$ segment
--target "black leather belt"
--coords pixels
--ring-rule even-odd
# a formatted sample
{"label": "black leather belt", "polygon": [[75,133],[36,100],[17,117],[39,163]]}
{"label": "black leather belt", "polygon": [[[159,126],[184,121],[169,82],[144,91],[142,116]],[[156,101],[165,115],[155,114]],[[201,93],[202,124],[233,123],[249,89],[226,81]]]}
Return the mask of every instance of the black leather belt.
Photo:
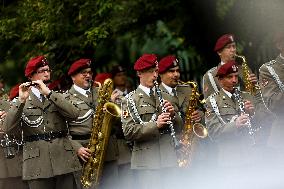
{"label": "black leather belt", "polygon": [[77,135],[71,134],[72,138],[72,140],[87,140],[91,138],[91,134],[81,135]]}
{"label": "black leather belt", "polygon": [[50,132],[49,132],[41,134],[32,135],[24,137],[24,141],[29,142],[37,141],[42,140],[49,141],[53,139],[58,138],[66,137],[68,132],[66,131],[52,131]]}
{"label": "black leather belt", "polygon": [[160,129],[159,131],[161,135],[166,134],[170,134],[171,132],[169,128],[165,128],[167,129]]}

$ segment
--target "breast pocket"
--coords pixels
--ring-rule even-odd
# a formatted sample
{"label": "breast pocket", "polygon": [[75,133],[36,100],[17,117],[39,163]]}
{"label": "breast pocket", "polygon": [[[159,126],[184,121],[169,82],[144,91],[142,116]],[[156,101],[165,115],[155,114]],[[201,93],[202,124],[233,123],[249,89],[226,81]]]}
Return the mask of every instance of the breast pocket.
{"label": "breast pocket", "polygon": [[220,109],[220,114],[223,119],[227,122],[229,122],[233,116],[237,115],[238,114],[236,110],[231,107],[223,107],[221,108]]}

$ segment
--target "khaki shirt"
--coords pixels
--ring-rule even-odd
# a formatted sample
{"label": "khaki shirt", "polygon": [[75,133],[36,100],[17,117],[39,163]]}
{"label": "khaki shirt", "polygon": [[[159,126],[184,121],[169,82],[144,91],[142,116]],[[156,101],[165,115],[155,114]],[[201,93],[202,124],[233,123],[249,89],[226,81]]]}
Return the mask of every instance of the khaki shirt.
{"label": "khaki shirt", "polygon": [[[161,134],[156,124],[156,119],[159,114],[159,108],[160,104],[157,104],[156,100],[154,96],[150,97],[141,89],[137,88],[136,90],[130,93],[126,97],[122,102],[122,125],[124,134],[126,139],[134,142],[134,145],[132,153],[131,164],[131,169],[159,169],[165,167],[177,167],[177,159],[171,136],[168,134]],[[179,116],[176,114],[176,120],[174,120],[174,126],[177,131],[181,130],[180,125],[176,124],[177,120]]]}
{"label": "khaki shirt", "polygon": [[[74,89],[73,85],[70,90],[68,92],[70,95],[70,100],[77,106],[80,111],[78,118],[75,120],[69,121],[68,123],[71,136],[74,135],[84,135],[91,134],[93,125],[93,117],[96,111],[96,107],[98,103],[98,89],[96,88],[91,91],[92,96],[88,97],[87,97],[83,95]],[[109,139],[109,144],[108,146],[106,155],[105,160],[106,161],[116,160],[118,156],[117,141],[115,135],[111,135]],[[72,140],[76,151],[82,146],[86,147],[89,143],[89,139],[87,140]]]}
{"label": "khaki shirt", "polygon": [[[66,131],[67,127],[66,120],[76,119],[78,117],[79,111],[73,104],[68,101],[68,96],[54,92],[53,91],[50,97],[43,103],[31,92],[25,103],[20,103],[19,99],[13,103],[6,117],[4,130],[8,132],[17,127],[23,130],[24,137],[51,132]],[[23,147],[23,179],[28,180],[42,178],[48,178],[77,171],[81,168],[80,164],[74,149],[71,144],[71,142],[66,136],[61,138],[56,138],[50,141],[42,140],[34,141],[30,142],[26,141]]]}
{"label": "khaki shirt", "polygon": [[[248,132],[248,127],[237,128],[235,120],[240,113],[240,108],[238,102],[234,102],[223,90],[219,90],[221,91],[212,95],[206,100],[207,110],[205,119],[207,128],[209,132],[209,136],[212,141],[214,146],[217,147],[216,153],[217,153],[218,164],[222,166],[232,166],[244,164],[248,164],[254,160],[250,158],[250,153],[252,149],[253,143],[254,143]],[[267,135],[265,126],[268,124],[262,120],[264,116],[270,123],[273,118],[268,112],[270,111],[264,111],[265,107],[260,97],[261,97],[259,90],[256,97],[251,96],[250,94],[245,92],[241,92],[241,97],[242,95],[244,101],[247,100],[251,101],[255,107],[255,113],[251,120],[252,126],[256,127],[264,127],[254,134],[256,144],[263,143],[264,137],[264,132],[266,137]],[[212,99],[214,99],[216,104],[212,103]],[[248,157],[244,157],[243,155],[248,155]]]}

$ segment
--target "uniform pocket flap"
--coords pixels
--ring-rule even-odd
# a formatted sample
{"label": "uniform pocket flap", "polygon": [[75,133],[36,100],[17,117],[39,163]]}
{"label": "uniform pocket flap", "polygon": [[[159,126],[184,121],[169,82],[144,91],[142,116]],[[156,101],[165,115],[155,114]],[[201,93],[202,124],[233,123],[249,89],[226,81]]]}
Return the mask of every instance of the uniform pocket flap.
{"label": "uniform pocket flap", "polygon": [[138,110],[140,115],[148,114],[152,114],[156,113],[156,109],[155,109],[150,105],[144,105],[146,106],[141,105],[142,107],[141,106],[139,110]]}
{"label": "uniform pocket flap", "polygon": [[33,158],[38,157],[40,156],[40,152],[39,148],[31,148],[27,150],[25,148],[23,155],[23,160],[25,160]]}

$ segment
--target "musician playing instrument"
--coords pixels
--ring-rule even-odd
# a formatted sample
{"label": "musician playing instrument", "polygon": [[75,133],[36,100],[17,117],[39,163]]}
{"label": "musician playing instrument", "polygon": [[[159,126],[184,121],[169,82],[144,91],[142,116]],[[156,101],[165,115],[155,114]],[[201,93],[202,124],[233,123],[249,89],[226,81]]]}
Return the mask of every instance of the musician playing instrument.
{"label": "musician playing instrument", "polygon": [[[70,134],[72,138],[73,144],[78,155],[81,160],[82,164],[87,161],[91,156],[91,150],[87,146],[89,143],[91,137],[93,124],[94,115],[97,107],[99,98],[98,89],[93,87],[93,72],[91,66],[91,59],[79,59],[74,62],[69,68],[68,75],[72,78],[73,84],[68,92],[70,95],[70,100],[80,109],[80,113],[77,119],[68,122]],[[117,184],[117,174],[118,170],[117,165],[118,152],[117,145],[117,140],[115,135],[111,135],[109,138],[109,143],[105,159],[104,168],[101,182],[100,183],[100,188],[114,188]],[[79,188],[83,188],[80,180],[82,175],[81,171],[75,174],[77,186]],[[95,186],[94,182],[91,187],[92,188],[96,187]]]}
{"label": "musician playing instrument", "polygon": [[167,100],[163,105],[166,110],[164,113],[160,113],[161,109],[161,105],[155,100],[159,97],[153,95],[154,82],[158,76],[158,64],[156,55],[152,54],[144,54],[135,62],[134,69],[136,71],[140,81],[140,84],[137,89],[129,93],[122,102],[122,121],[123,131],[126,139],[134,142],[131,161],[131,168],[135,170],[136,175],[137,187],[142,189],[151,188],[161,188],[165,185],[171,186],[174,181],[173,177],[169,180],[169,176],[173,167],[177,167],[177,159],[170,131],[163,130],[167,125],[168,120],[174,123],[174,129],[177,131],[181,129],[179,125],[175,125],[178,120],[181,121],[179,115],[175,113],[174,108]]}
{"label": "musician playing instrument", "polygon": [[[218,68],[227,62],[232,60],[236,60],[236,43],[234,37],[234,35],[230,34],[225,34],[220,37],[217,41],[215,45],[214,50],[218,55],[220,58],[221,62],[216,66],[207,71],[203,76],[203,81],[202,90],[205,99],[211,94],[219,91],[221,87],[219,81],[215,76],[217,72]],[[236,62],[237,65],[239,70],[239,76],[238,76],[240,91],[244,91],[245,87],[244,84],[242,68],[240,63]],[[253,83],[257,83],[257,78],[255,74],[251,73],[250,74],[248,80],[249,80]]]}
{"label": "musician playing instrument", "polygon": [[51,71],[45,56],[38,56],[30,60],[27,64],[25,70],[25,75],[31,82],[22,83],[19,87],[19,95],[18,99],[14,100],[12,105],[7,114],[5,121],[4,129],[7,133],[15,128],[20,128],[23,132],[23,138],[24,142],[23,151],[23,180],[27,180],[30,189],[38,188],[45,189],[74,188],[75,184],[73,174],[75,171],[79,170],[81,166],[70,141],[68,137],[68,129],[66,125],[66,121],[78,118],[79,113],[78,109],[68,100],[68,94],[60,94],[50,90],[45,83],[49,82]]}
{"label": "musician playing instrument", "polygon": [[[259,98],[260,90],[254,97],[248,93],[242,91],[238,92],[238,98],[236,99],[235,91],[239,91],[236,87],[238,83],[238,68],[235,63],[235,61],[230,61],[220,67],[216,75],[222,88],[220,91],[209,96],[206,101],[207,109],[205,118],[207,127],[209,132],[210,139],[212,139],[212,146],[216,148],[215,154],[208,156],[210,157],[217,158],[217,164],[221,172],[216,172],[216,176],[220,176],[218,173],[222,174],[221,176],[230,175],[237,173],[237,171],[242,170],[247,174],[248,170],[244,171],[243,168],[249,168],[256,160],[257,157],[252,154],[252,151],[261,139],[259,139],[258,133],[263,128],[264,129],[267,122],[263,122],[262,118],[265,116],[271,122],[272,118],[268,112],[263,113],[261,109],[265,110],[265,107],[261,98]],[[240,179],[245,179],[245,177],[240,177]],[[228,180],[227,184],[233,180]]]}

